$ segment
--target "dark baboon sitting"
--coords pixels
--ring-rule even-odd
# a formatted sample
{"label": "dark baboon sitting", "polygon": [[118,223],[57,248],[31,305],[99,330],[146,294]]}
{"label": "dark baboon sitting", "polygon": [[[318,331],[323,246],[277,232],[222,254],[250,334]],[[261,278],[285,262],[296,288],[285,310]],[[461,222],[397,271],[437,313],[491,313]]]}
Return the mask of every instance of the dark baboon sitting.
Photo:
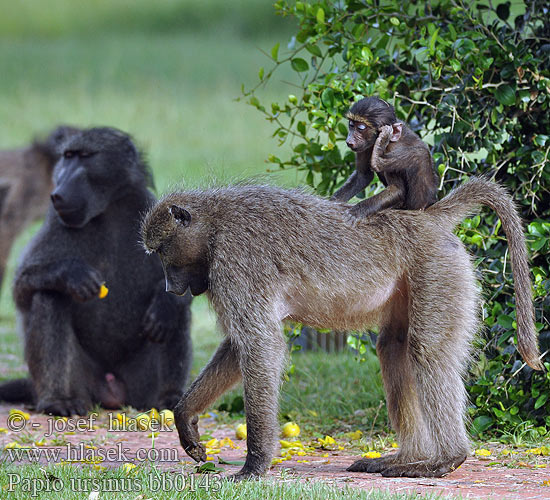
{"label": "dark baboon sitting", "polygon": [[21,149],[6,151],[0,151],[0,286],[3,280],[6,263],[15,238],[32,222],[44,216],[48,207],[49,197],[52,187],[52,174],[54,166],[59,157],[57,150],[62,141],[78,131],[75,127],[59,126],[43,141],[35,141],[28,147]]}
{"label": "dark baboon sitting", "polygon": [[484,179],[473,179],[425,211],[386,211],[350,222],[345,205],[295,191],[259,186],[245,186],[170,194],[157,204],[144,219],[142,231],[145,250],[159,255],[165,269],[167,290],[182,295],[189,287],[195,295],[206,291],[225,334],[222,344],[176,407],[176,422],[182,446],[194,460],[205,460],[205,451],[199,440],[196,415],[204,410],[219,396],[242,378],[244,386],[248,452],[245,464],[235,479],[263,474],[270,465],[277,434],[277,398],[287,348],[279,323],[286,318],[316,327],[347,331],[380,325],[380,333],[377,346],[387,397],[388,413],[401,445],[397,454],[374,460],[358,460],[349,470],[379,472],[387,476],[443,476],[461,464],[470,450],[464,422],[466,396],[462,379],[469,355],[470,341],[478,327],[478,294],[470,257],[452,230],[476,205],[489,204],[500,217],[508,239],[515,280],[518,328],[518,348],[527,363],[537,369],[541,367],[536,339],[527,256],[520,219],[506,190]]}
{"label": "dark baboon sitting", "polygon": [[[37,410],[58,415],[84,414],[96,401],[108,407],[131,405],[140,409],[155,407],[173,407],[181,396],[190,365],[191,347],[189,334],[190,296],[177,297],[165,292],[163,273],[159,260],[145,256],[139,244],[139,228],[141,216],[156,200],[148,188],[153,184],[150,172],[128,135],[111,128],[92,128],[76,134],[64,143],[62,157],[54,169],[55,188],[51,195],[52,201],[44,225],[28,247],[16,272],[14,297],[25,335],[25,354],[32,382],[16,381],[0,386],[0,399],[24,399],[29,397],[30,388],[34,389]],[[104,281],[109,289],[108,296],[100,301],[98,293]]]}
{"label": "dark baboon sitting", "polygon": [[397,120],[393,106],[378,97],[368,97],[355,102],[346,115],[349,121],[349,131],[346,143],[356,154],[356,169],[344,184],[331,198],[336,201],[347,201],[362,191],[373,179],[375,171],[387,189],[360,202],[350,208],[352,214],[359,217],[367,216],[375,212],[390,208],[413,209],[424,209],[437,201],[438,181],[428,146],[404,123]]}

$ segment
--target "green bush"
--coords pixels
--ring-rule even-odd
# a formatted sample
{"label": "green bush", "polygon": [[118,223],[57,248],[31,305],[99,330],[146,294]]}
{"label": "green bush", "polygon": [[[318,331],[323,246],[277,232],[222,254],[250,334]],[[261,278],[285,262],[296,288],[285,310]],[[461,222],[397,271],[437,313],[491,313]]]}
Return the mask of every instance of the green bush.
{"label": "green bush", "polygon": [[[323,195],[330,195],[354,169],[354,156],[344,145],[348,125],[343,116],[351,102],[362,96],[377,95],[393,103],[398,117],[408,122],[432,148],[435,165],[442,179],[442,194],[473,175],[486,174],[509,187],[526,223],[531,254],[537,319],[543,351],[549,348],[550,236],[550,15],[547,1],[539,0],[518,3],[466,2],[448,0],[424,2],[358,0],[290,1],[278,0],[274,7],[280,15],[293,17],[298,28],[284,52],[279,43],[271,49],[269,69],[260,68],[258,87],[243,92],[244,97],[273,123],[280,144],[291,144],[287,157],[269,156],[268,160],[281,168],[295,168],[307,171],[307,182]],[[474,432],[510,431],[520,422],[544,432],[550,427],[550,378],[523,366],[512,345],[515,341],[514,296],[505,238],[495,214],[484,210],[481,215],[465,221],[457,233],[476,256],[486,300],[483,307],[484,340],[480,340],[481,356],[472,368],[469,388],[473,403]],[[296,84],[285,102],[261,103],[261,89],[287,64],[296,73]],[[367,188],[367,197],[381,187],[375,183]]]}

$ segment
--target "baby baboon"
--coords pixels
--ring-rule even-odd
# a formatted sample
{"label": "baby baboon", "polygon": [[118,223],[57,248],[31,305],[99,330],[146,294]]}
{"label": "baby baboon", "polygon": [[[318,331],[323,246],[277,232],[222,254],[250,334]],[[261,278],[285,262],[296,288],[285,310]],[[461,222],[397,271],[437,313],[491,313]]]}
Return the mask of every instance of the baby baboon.
{"label": "baby baboon", "polygon": [[205,459],[205,451],[199,440],[196,415],[204,411],[215,399],[242,378],[244,386],[248,452],[245,464],[235,480],[263,474],[270,465],[277,436],[277,403],[280,380],[285,363],[286,343],[279,323],[287,318],[312,326],[345,331],[381,326],[377,345],[391,422],[397,433],[401,445],[399,453],[376,460],[359,460],[349,468],[353,471],[381,472],[387,476],[442,476],[457,468],[470,450],[464,422],[466,396],[462,379],[468,362],[471,339],[478,327],[478,294],[471,260],[460,240],[451,231],[476,206],[485,204],[497,211],[507,235],[515,280],[519,351],[532,368],[540,369],[526,249],[520,220],[506,189],[483,179],[473,179],[425,211],[390,210],[350,221],[346,206],[300,192],[262,186],[241,186],[170,194],[160,201],[144,218],[142,233],[146,252],[158,254],[165,270],[167,290],[177,294],[207,292],[225,336],[216,353],[177,405],[175,412],[180,441],[186,452],[197,461]]}
{"label": "baby baboon", "polygon": [[78,131],[75,127],[59,126],[43,141],[35,141],[29,147],[16,150],[0,151],[0,287],[2,282],[6,264],[14,240],[30,223],[44,216],[48,206],[50,193],[52,188],[52,176],[53,168],[58,158],[57,148],[67,138]]}
{"label": "baby baboon", "polygon": [[[29,399],[33,391],[37,410],[58,415],[85,414],[95,402],[110,408],[128,404],[140,409],[171,407],[180,399],[190,366],[191,344],[189,333],[190,311],[190,295],[179,297],[166,293],[163,273],[159,260],[144,255],[139,242],[140,217],[156,201],[151,192],[152,179],[147,166],[128,135],[112,128],[93,128],[79,132],[63,144],[62,157],[55,167],[52,200],[44,225],[29,245],[16,272],[14,287],[14,297],[24,330],[26,358],[32,382],[16,381],[0,386],[0,399]],[[98,293],[104,281],[109,289],[107,298],[99,299]]]}
{"label": "baby baboon", "polygon": [[397,120],[393,107],[383,100],[376,97],[367,97],[353,104],[346,116],[349,120],[349,131],[346,143],[356,154],[356,169],[345,183],[333,196],[333,200],[346,202],[359,193],[371,182],[376,171],[386,189],[380,193],[364,200],[350,208],[351,213],[358,217],[367,216],[375,212],[389,208],[396,208],[417,210],[426,208],[437,201],[438,179],[433,167],[432,159],[428,147],[406,124]]}

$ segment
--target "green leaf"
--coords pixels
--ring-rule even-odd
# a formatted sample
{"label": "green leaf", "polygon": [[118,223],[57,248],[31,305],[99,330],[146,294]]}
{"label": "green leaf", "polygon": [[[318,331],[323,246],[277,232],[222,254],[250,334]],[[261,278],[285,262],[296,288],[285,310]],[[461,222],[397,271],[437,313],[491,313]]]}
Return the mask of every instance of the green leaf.
{"label": "green leaf", "polygon": [[218,456],[218,460],[219,464],[228,465],[243,466],[245,463],[245,461],[239,460],[226,460],[224,459],[220,456]]}
{"label": "green leaf", "polygon": [[506,84],[497,88],[495,92],[495,96],[500,103],[507,106],[511,106],[515,104],[516,98],[514,89],[510,85]]}
{"label": "green leaf", "polygon": [[505,328],[505,329],[509,330],[513,328],[513,318],[507,315],[502,314],[498,316],[497,320],[498,324]]}
{"label": "green leaf", "polygon": [[308,64],[304,59],[300,58],[295,58],[291,60],[291,65],[293,69],[297,72],[303,72],[308,70],[309,69],[309,65]]}
{"label": "green leaf", "polygon": [[390,19],[390,23],[395,26],[399,26],[400,24],[400,22],[398,18],[396,17],[391,17]]}
{"label": "green leaf", "polygon": [[206,474],[211,473],[225,472],[225,469],[218,467],[212,462],[206,462],[196,467],[195,466],[196,473]]}
{"label": "green leaf", "polygon": [[262,67],[260,67],[258,74],[260,80],[263,80],[264,74],[264,68]]}
{"label": "green leaf", "polygon": [[543,406],[546,402],[548,398],[548,394],[546,393],[542,393],[537,399],[534,405],[534,410],[538,409]]}
{"label": "green leaf", "polygon": [[490,416],[483,415],[474,419],[472,425],[474,433],[479,434],[484,431],[491,427],[493,420]]}
{"label": "green leaf", "polygon": [[276,62],[278,58],[278,53],[280,45],[280,43],[276,43],[271,50],[271,56]]}
{"label": "green leaf", "polygon": [[335,101],[334,93],[333,89],[329,88],[327,88],[322,92],[321,97],[321,101],[325,108],[332,108],[334,105],[334,99]]}
{"label": "green leaf", "polygon": [[323,8],[321,7],[319,7],[316,14],[316,19],[318,23],[324,23],[325,19],[325,13]]}
{"label": "green leaf", "polygon": [[308,44],[305,49],[313,55],[318,57],[322,57],[322,53],[320,48],[316,45],[312,44]]}

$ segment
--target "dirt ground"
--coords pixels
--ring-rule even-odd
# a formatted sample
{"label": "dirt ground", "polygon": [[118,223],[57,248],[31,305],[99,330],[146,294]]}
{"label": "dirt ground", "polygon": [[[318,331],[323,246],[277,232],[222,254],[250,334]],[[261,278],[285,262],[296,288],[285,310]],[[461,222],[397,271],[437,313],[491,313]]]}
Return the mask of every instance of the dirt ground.
{"label": "dirt ground", "polygon": [[[516,451],[489,446],[487,451],[478,451],[483,457],[473,453],[461,467],[445,478],[433,479],[385,478],[378,474],[349,473],[345,470],[362,451],[345,440],[336,438],[334,442],[287,440],[268,475],[280,481],[312,480],[369,490],[374,488],[396,492],[438,493],[449,497],[500,499],[550,499],[550,459],[545,448]],[[135,420],[126,420],[126,429],[120,429],[121,424],[116,417],[117,412],[101,412],[97,417],[58,419],[30,412],[28,420],[25,415],[9,415],[13,406],[0,405],[0,448],[4,462],[27,463],[31,457],[43,463],[71,463],[98,468],[119,466],[125,463],[138,464],[146,460],[152,460],[165,470],[194,472],[196,465],[185,454],[179,444],[177,433],[172,427],[166,426],[154,437],[150,430],[137,430]],[[234,426],[220,425],[212,415],[200,420],[201,433],[206,434],[210,462],[223,469],[222,474],[237,472],[241,465],[223,463],[245,460],[246,442],[236,438]],[[31,455],[26,451],[18,458],[13,452],[20,447],[30,447]],[[45,455],[48,450],[57,450],[58,456]]]}

